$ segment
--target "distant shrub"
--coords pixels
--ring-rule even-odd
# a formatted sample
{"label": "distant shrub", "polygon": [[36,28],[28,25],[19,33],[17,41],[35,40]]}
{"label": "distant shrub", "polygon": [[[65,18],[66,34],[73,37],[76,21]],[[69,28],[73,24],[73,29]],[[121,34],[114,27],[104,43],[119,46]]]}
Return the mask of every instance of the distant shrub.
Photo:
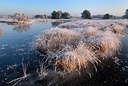
{"label": "distant shrub", "polygon": [[58,12],[54,11],[51,13],[51,18],[54,19],[69,19],[70,18],[70,14],[67,12],[62,13],[62,11],[56,11]]}
{"label": "distant shrub", "polygon": [[40,14],[36,15],[35,14],[35,18],[45,18],[43,19],[48,18],[48,16],[44,14],[45,15],[38,15]]}
{"label": "distant shrub", "polygon": [[127,18],[128,20],[128,9],[126,9],[125,14],[123,17],[123,18]]}
{"label": "distant shrub", "polygon": [[91,14],[88,10],[84,10],[83,13],[81,13],[83,19],[91,19]]}
{"label": "distant shrub", "polygon": [[28,16],[23,15],[25,14],[16,13],[12,16],[13,20],[22,21],[28,21]]}
{"label": "distant shrub", "polygon": [[65,19],[70,19],[70,14],[68,12],[64,12],[63,14],[62,12],[62,18]]}
{"label": "distant shrub", "polygon": [[103,19],[110,19],[110,14],[105,14],[103,17]]}

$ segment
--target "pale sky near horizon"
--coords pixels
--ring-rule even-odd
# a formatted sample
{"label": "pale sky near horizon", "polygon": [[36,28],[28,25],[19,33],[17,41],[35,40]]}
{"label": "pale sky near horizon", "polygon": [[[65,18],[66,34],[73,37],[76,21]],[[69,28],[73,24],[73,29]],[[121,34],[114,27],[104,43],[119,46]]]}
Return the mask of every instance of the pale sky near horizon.
{"label": "pale sky near horizon", "polygon": [[46,14],[50,15],[52,11],[57,10],[55,11],[61,10],[65,12],[69,12],[70,14],[74,16],[76,15],[80,15],[85,9],[90,11],[92,15],[101,14],[109,13],[114,15],[118,15],[119,16],[124,15],[125,10],[128,9],[128,0],[1,0],[0,5],[0,15],[4,15],[13,14],[17,12],[22,13],[24,13],[29,15],[42,14]]}

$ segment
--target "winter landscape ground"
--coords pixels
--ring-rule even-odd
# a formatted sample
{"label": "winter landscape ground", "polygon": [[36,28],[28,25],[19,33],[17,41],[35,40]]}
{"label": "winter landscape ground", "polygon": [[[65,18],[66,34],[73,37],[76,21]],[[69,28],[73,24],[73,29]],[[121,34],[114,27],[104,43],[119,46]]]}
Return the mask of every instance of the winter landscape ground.
{"label": "winter landscape ground", "polygon": [[[12,69],[18,67],[22,68],[23,73],[18,76],[14,79],[10,74],[10,77],[7,77],[6,85],[22,86],[24,85],[39,86],[49,86],[47,85],[54,86],[58,85],[61,86],[78,86],[78,83],[82,85],[83,84],[89,86],[87,85],[92,85],[89,81],[93,81],[89,79],[94,79],[93,85],[100,85],[100,86],[105,85],[116,85],[117,83],[122,84],[122,80],[120,83],[118,81],[113,83],[111,82],[107,82],[108,80],[103,81],[101,79],[97,79],[100,81],[101,80],[98,84],[95,80],[95,75],[96,73],[100,77],[99,71],[103,71],[104,74],[107,66],[108,67],[110,64],[110,67],[115,68],[115,64],[117,68],[120,67],[121,63],[120,62],[123,57],[121,56],[127,48],[123,50],[123,48],[125,45],[122,40],[128,41],[127,40],[128,19],[118,19],[114,20],[110,19],[111,20],[73,20],[69,22],[69,20],[65,23],[60,24],[44,30],[39,34],[34,35],[34,32],[31,37],[32,40],[28,42],[31,43],[31,51],[29,52],[31,55],[31,52],[35,52],[38,59],[36,63],[36,67],[32,70],[27,67],[30,67],[31,69],[31,65],[29,66],[28,62],[24,62],[23,57],[22,60],[22,65],[18,64],[17,63],[11,66],[7,67],[9,72],[10,70],[16,71],[16,69]],[[11,44],[4,44],[0,47],[2,51],[7,49],[8,51],[8,47],[14,47],[13,45],[9,46]],[[24,54],[25,57],[25,48],[21,49],[19,48],[18,50],[19,54],[15,56],[17,56],[20,54]],[[27,28],[34,28],[24,24],[23,25],[26,32]],[[125,67],[121,67],[126,73],[127,69],[127,65],[123,66]],[[21,31],[25,30],[20,30],[22,26],[18,27],[13,30]],[[127,76],[126,74],[124,81],[125,81],[124,85],[128,84],[127,83]],[[3,30],[6,31],[4,29],[0,29],[0,33],[2,37],[3,34]],[[2,53],[1,54],[1,58],[7,56]],[[3,40],[8,40],[5,38],[7,37],[3,38]],[[72,81],[76,81],[77,83],[73,83]],[[32,25],[36,24],[33,21]],[[52,20],[56,23],[58,21]],[[35,62],[31,64],[35,65]],[[127,62],[126,58],[124,61]],[[9,78],[12,77],[12,80]],[[27,45],[23,45],[23,47],[25,46]],[[5,71],[3,70],[1,69],[1,71]],[[112,73],[113,75],[113,71],[111,71]],[[116,77],[112,77],[113,79]],[[127,57],[127,53],[126,56],[124,57]],[[65,21],[67,20],[62,20]],[[39,23],[38,21],[37,24]],[[47,21],[46,24],[48,23]],[[28,39],[27,37],[26,40]],[[0,42],[3,43],[5,42]],[[117,79],[118,80],[121,78]],[[88,82],[85,81],[87,80]]]}
{"label": "winter landscape ground", "polygon": [[0,86],[128,86],[128,9],[127,0],[73,0],[24,0],[3,0],[0,4]]}

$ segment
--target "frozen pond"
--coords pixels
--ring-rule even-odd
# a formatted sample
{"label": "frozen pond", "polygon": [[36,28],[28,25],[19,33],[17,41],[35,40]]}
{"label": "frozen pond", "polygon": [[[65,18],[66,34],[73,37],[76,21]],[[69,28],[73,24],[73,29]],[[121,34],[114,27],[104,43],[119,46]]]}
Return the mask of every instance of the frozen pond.
{"label": "frozen pond", "polygon": [[29,70],[33,70],[38,66],[35,64],[39,63],[37,61],[37,57],[38,57],[34,51],[32,49],[31,44],[33,40],[35,37],[36,36],[44,30],[51,29],[49,28],[54,27],[59,24],[58,22],[55,22],[51,23],[43,23],[28,25],[9,25],[2,23],[0,23],[0,86],[4,85],[8,79],[14,79],[14,77],[21,76],[22,73],[20,72],[22,71],[21,66],[22,58],[23,60],[23,57],[25,62],[29,62],[29,66],[30,64],[31,66]]}

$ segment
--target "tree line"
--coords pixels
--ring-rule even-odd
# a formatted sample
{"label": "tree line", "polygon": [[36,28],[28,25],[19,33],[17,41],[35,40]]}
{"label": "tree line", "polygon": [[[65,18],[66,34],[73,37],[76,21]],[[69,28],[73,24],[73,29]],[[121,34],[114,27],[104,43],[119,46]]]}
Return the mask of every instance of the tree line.
{"label": "tree line", "polygon": [[[51,16],[48,16],[44,14],[45,15],[39,15],[39,14],[34,16],[34,18],[42,18],[47,19],[45,18],[58,19],[70,19],[71,17],[71,15],[67,12],[57,11],[53,11],[51,14]],[[28,16],[23,15],[25,14],[16,13],[12,16],[10,17],[14,19],[14,20],[21,21],[28,21]],[[92,17],[90,11],[86,10],[84,10],[81,14],[81,18],[84,19],[92,19]],[[110,19],[114,16],[109,14],[109,13],[107,13],[103,15],[102,19]],[[125,14],[121,17],[124,18],[128,19],[128,9],[126,9]]]}
{"label": "tree line", "polygon": [[[41,17],[45,15],[35,15],[35,18],[45,18],[58,19],[70,19],[71,17],[71,15],[67,12],[57,11],[53,11],[51,14],[51,16],[43,17]],[[84,19],[92,19],[92,17],[90,11],[86,10],[84,10],[81,14],[81,18]],[[107,13],[103,15],[102,19],[110,19],[114,17],[115,19],[115,16],[111,15],[108,13]],[[125,14],[121,17],[124,18],[128,19],[128,8],[125,12]]]}
{"label": "tree line", "polygon": [[[87,10],[84,10],[83,13],[80,14],[83,16],[80,16],[84,19],[92,19],[91,13]],[[102,19],[110,19],[114,16],[109,14],[109,13],[107,13],[103,15]],[[128,19],[128,9],[126,9],[125,14],[121,17],[124,18]]]}
{"label": "tree line", "polygon": [[51,16],[48,16],[44,14],[45,15],[38,15],[40,14],[36,15],[35,14],[35,18],[45,18],[58,19],[70,19],[71,17],[69,13],[67,12],[57,11],[53,11],[51,14]]}

